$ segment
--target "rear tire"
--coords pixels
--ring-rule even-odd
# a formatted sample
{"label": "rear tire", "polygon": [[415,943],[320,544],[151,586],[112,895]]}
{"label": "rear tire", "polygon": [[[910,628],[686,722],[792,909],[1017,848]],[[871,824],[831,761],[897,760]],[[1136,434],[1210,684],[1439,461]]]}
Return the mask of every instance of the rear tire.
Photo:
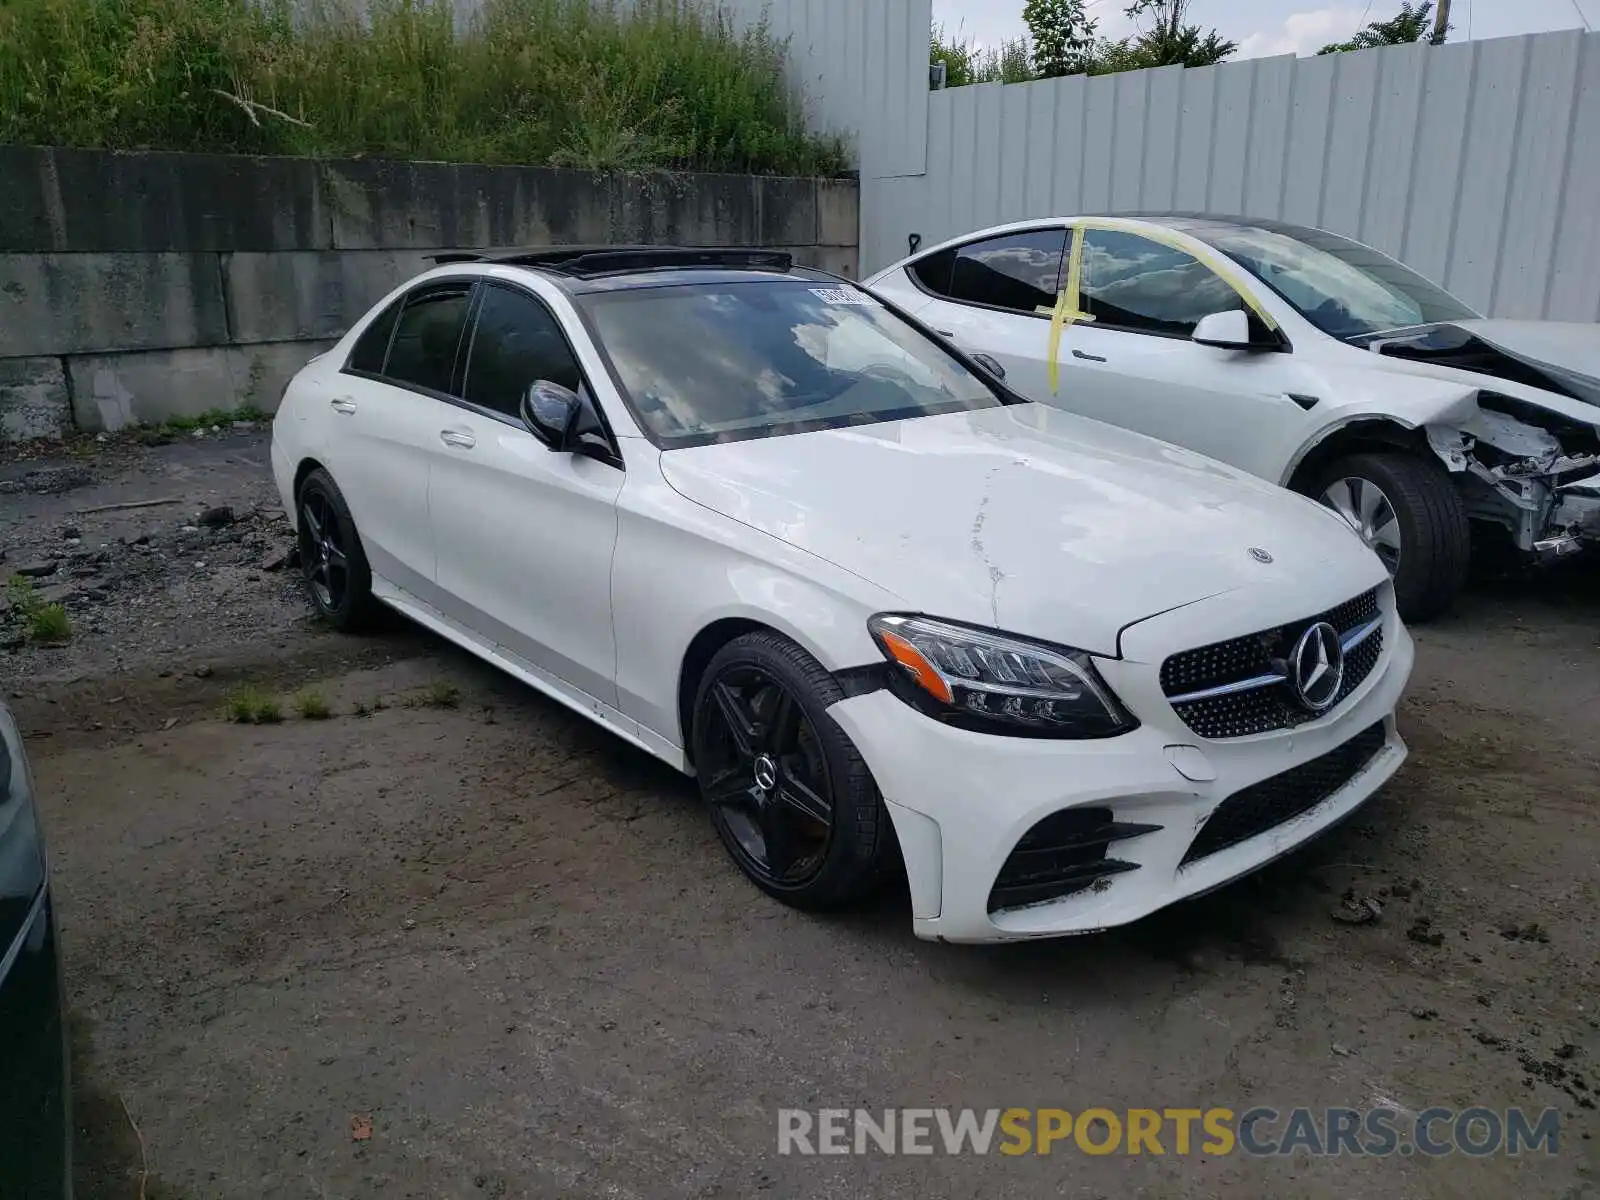
{"label": "rear tire", "polygon": [[371,592],[371,573],[356,526],[347,504],[330,474],[320,467],[312,471],[302,483],[296,497],[298,541],[302,570],[311,600],[321,618],[340,632],[357,632],[370,626],[379,607]]}
{"label": "rear tire", "polygon": [[1353,455],[1334,462],[1312,479],[1306,494],[1338,511],[1383,559],[1393,578],[1398,611],[1404,620],[1421,623],[1444,611],[1465,583],[1470,563],[1470,526],[1458,488],[1439,466],[1409,453],[1374,452]]}
{"label": "rear tire", "polygon": [[857,904],[876,892],[895,853],[890,819],[869,769],[851,741],[826,710],[844,694],[829,672],[798,645],[773,632],[756,632],[734,639],[713,656],[699,683],[693,711],[694,760],[701,792],[723,845],[747,877],[766,893],[798,909],[829,910]]}

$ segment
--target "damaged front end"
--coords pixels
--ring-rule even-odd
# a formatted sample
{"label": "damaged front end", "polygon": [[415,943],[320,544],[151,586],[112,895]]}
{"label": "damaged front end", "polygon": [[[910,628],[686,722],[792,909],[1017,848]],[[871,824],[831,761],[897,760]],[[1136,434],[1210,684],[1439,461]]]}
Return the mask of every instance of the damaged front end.
{"label": "damaged front end", "polygon": [[[1595,424],[1532,402],[1489,390],[1479,390],[1475,412],[1468,419],[1425,426],[1429,444],[1453,473],[1460,473],[1469,517],[1505,527],[1517,549],[1551,559],[1578,551],[1584,542],[1600,540],[1600,433]],[[1443,323],[1375,338],[1366,347],[1377,354],[1488,376],[1574,402],[1569,409],[1600,405],[1600,382],[1594,370],[1592,329],[1537,322],[1502,322],[1478,320]]]}
{"label": "damaged front end", "polygon": [[1480,393],[1477,413],[1459,426],[1432,425],[1425,427],[1429,444],[1451,472],[1463,474],[1462,488],[1470,518],[1503,526],[1518,549],[1550,559],[1577,552],[1585,541],[1600,541],[1600,439],[1595,429],[1514,399],[1490,393]]}

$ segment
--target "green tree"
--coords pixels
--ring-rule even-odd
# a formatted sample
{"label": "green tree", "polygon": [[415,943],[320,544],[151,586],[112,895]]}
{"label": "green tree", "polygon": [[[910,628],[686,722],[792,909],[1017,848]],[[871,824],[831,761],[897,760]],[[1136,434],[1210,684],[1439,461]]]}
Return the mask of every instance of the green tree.
{"label": "green tree", "polygon": [[1027,0],[1022,15],[1031,35],[1034,70],[1039,77],[1056,77],[1083,72],[1088,69],[1089,57],[1094,46],[1097,24],[1086,12],[1084,0]]}
{"label": "green tree", "polygon": [[[1147,22],[1139,35],[1121,45],[1122,59],[1136,65],[1116,67],[1121,70],[1174,65],[1189,67],[1209,66],[1222,61],[1237,50],[1237,43],[1222,37],[1215,29],[1207,30],[1186,21],[1190,0],[1133,0],[1124,11],[1130,19]],[[1120,56],[1111,55],[1112,62]]]}
{"label": "green tree", "polygon": [[1432,0],[1403,0],[1400,13],[1388,21],[1374,21],[1359,31],[1348,41],[1327,44],[1318,53],[1322,55],[1383,46],[1410,44],[1432,40],[1432,13],[1434,6]]}
{"label": "green tree", "polygon": [[1118,40],[1100,39],[1085,57],[1085,69],[1092,74],[1108,74],[1173,65],[1196,67],[1212,65],[1225,59],[1237,49],[1237,44],[1224,38],[1214,29],[1206,30],[1185,20],[1190,0],[1133,0],[1124,11],[1130,18],[1144,23],[1137,36]]}

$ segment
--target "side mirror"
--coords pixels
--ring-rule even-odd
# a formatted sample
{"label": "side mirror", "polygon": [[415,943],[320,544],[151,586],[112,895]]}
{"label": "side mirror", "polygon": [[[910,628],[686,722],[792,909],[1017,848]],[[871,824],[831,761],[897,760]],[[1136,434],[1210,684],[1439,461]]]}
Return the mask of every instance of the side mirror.
{"label": "side mirror", "polygon": [[1004,381],[1006,377],[1006,372],[1003,366],[993,357],[986,353],[979,352],[970,354],[971,358],[993,376],[999,380]]}
{"label": "side mirror", "polygon": [[521,404],[521,419],[529,431],[552,451],[563,452],[571,449],[573,433],[582,409],[582,404],[577,394],[570,389],[553,382],[541,379],[531,384]]}
{"label": "side mirror", "polygon": [[1242,309],[1213,313],[1202,318],[1197,324],[1190,338],[1195,343],[1221,349],[1236,350],[1247,350],[1261,348],[1251,340],[1248,316]]}

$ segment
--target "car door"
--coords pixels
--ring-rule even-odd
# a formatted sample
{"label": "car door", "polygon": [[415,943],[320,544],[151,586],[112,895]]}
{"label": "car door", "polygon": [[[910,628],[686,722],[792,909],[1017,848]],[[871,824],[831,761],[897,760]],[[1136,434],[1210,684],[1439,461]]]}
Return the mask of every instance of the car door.
{"label": "car door", "polygon": [[460,345],[466,326],[473,281],[460,279],[425,283],[397,300],[364,331],[330,391],[324,445],[325,463],[351,509],[373,574],[432,602],[435,573],[434,546],[429,517],[429,471]]}
{"label": "car door", "polygon": [[[1283,465],[1316,425],[1304,393],[1315,388],[1281,336],[1268,331],[1233,286],[1194,255],[1131,231],[1090,226],[1083,229],[1076,319],[1064,329],[1058,360],[1059,386],[1033,398],[1192,449],[1277,482]],[[1273,349],[1225,349],[1195,344],[1190,337],[1202,316],[1245,308],[1257,340]]]}
{"label": "car door", "polygon": [[1067,233],[1062,225],[1006,233],[932,255],[909,268],[917,283],[934,297],[915,315],[966,352],[983,352],[993,357],[1005,370],[1007,383],[1028,396],[1047,390],[1045,360],[1051,316],[1061,284]]}
{"label": "car door", "polygon": [[620,462],[551,451],[524,426],[519,415],[522,398],[535,380],[545,379],[579,391],[584,387],[580,368],[556,316],[537,296],[507,281],[482,283],[465,355],[464,372],[455,402],[445,409],[434,429],[430,508],[439,586],[446,595],[445,613],[550,683],[614,709],[616,654],[610,598],[610,572],[617,531],[616,500],[625,477]]}

